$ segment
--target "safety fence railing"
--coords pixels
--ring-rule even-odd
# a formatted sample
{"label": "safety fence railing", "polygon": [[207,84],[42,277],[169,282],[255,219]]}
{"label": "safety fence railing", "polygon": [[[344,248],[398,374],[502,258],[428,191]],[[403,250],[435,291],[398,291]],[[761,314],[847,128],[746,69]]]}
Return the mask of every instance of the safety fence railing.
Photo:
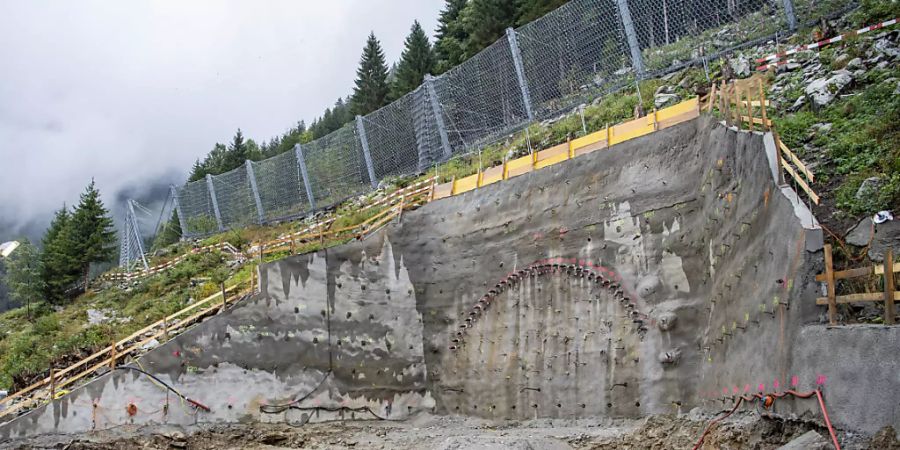
{"label": "safety fence railing", "polygon": [[[865,302],[884,302],[884,324],[891,325],[895,323],[895,302],[900,299],[900,291],[896,291],[895,278],[894,274],[900,272],[900,263],[894,263],[892,250],[888,249],[885,253],[883,264],[837,271],[834,270],[832,248],[831,244],[826,244],[824,248],[825,272],[816,275],[815,280],[825,283],[826,296],[816,298],[816,304],[828,306],[828,317],[830,325],[837,325],[837,305]],[[836,295],[838,280],[851,279],[856,278],[868,278],[873,284],[882,286],[882,292],[871,292]]]}
{"label": "safety fence railing", "polygon": [[435,186],[433,192],[432,200],[453,196],[562,162],[595,151],[608,148],[625,141],[652,133],[698,117],[700,112],[699,98],[693,98],[670,107],[653,111],[644,117],[613,126],[607,125],[604,129],[516,159],[506,161],[501,164],[484,170],[480,170],[475,174]]}
{"label": "safety fence railing", "polygon": [[96,374],[104,368],[114,368],[118,363],[169,340],[173,336],[203,318],[223,310],[246,295],[257,290],[255,278],[252,271],[249,282],[239,283],[227,287],[223,283],[221,291],[196,302],[149,325],[74,363],[63,368],[51,367],[47,376],[28,386],[0,400],[0,418],[10,416],[60,397],[68,393],[65,389],[82,379]]}
{"label": "safety fence railing", "polygon": [[377,187],[384,178],[418,173],[458,155],[471,153],[533,122],[566,113],[578,105],[646,78],[681,69],[688,65],[706,65],[710,58],[790,31],[802,23],[847,9],[847,2],[812,2],[801,0],[573,0],[543,17],[517,29],[508,29],[504,37],[439,77],[428,76],[421,86],[387,106],[360,117],[327,136],[295,146],[293,150],[262,161],[251,161],[230,172],[171,188],[183,236],[192,237],[206,235],[234,227],[300,217]]}
{"label": "safety fence railing", "polygon": [[790,177],[790,181],[807,195],[811,203],[819,205],[821,198],[810,185],[816,180],[814,174],[801,160],[781,139],[774,124],[768,115],[769,102],[766,97],[765,81],[762,76],[757,75],[743,80],[735,80],[729,83],[723,80],[719,85],[713,84],[710,92],[705,101],[706,111],[712,111],[716,106],[728,125],[735,126],[739,129],[766,131],[772,132],[776,148],[775,152],[776,156],[778,183],[783,186],[787,180],[784,176],[785,171]]}
{"label": "safety fence railing", "polygon": [[128,282],[157,274],[176,266],[192,255],[217,251],[239,258],[243,256],[241,252],[228,242],[222,242],[201,247],[193,248],[187,252],[176,257],[170,260],[143,270],[128,272],[121,272],[117,271],[104,273],[95,279],[93,283],[106,281],[115,282]]}

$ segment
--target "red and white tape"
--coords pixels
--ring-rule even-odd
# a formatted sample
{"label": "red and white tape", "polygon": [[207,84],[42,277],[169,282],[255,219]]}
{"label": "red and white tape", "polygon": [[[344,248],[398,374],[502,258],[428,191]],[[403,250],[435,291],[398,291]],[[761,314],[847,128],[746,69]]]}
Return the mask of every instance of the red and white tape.
{"label": "red and white tape", "polygon": [[[756,68],[759,71],[764,71],[771,67],[775,67],[786,63],[785,61],[777,62],[783,58],[795,54],[802,51],[811,50],[841,41],[847,38],[883,28],[896,24],[900,19],[897,18],[872,25],[831,38],[823,40],[813,43],[796,47],[783,52],[771,54],[756,60],[761,65]],[[762,64],[768,62],[768,64]]]}

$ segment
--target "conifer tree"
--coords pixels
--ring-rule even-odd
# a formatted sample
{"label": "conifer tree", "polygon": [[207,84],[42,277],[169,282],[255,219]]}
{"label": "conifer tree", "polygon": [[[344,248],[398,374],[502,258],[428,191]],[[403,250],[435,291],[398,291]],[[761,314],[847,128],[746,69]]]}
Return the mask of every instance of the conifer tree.
{"label": "conifer tree", "polygon": [[401,55],[400,61],[397,65],[396,76],[392,86],[392,97],[396,99],[418,87],[423,81],[425,75],[433,72],[435,63],[434,53],[427,36],[418,21],[414,21],[410,32],[405,41],[405,47]]}
{"label": "conifer tree", "polygon": [[468,38],[468,34],[463,25],[461,18],[461,13],[466,6],[467,0],[446,0],[444,8],[440,11],[438,28],[435,36],[436,72],[442,73],[463,62],[465,58],[464,45]]}
{"label": "conifer tree", "polygon": [[71,229],[72,247],[76,251],[71,257],[82,275],[87,286],[90,264],[111,261],[115,253],[116,237],[113,226],[113,221],[100,198],[100,194],[96,187],[93,178],[82,194],[78,205],[72,214],[68,228]]}
{"label": "conifer tree", "polygon": [[23,239],[17,249],[8,259],[6,263],[6,274],[4,278],[5,283],[8,287],[11,298],[21,304],[26,304],[27,319],[31,320],[31,304],[41,299],[44,289],[42,281],[42,266],[39,250],[26,239]]}
{"label": "conifer tree", "polygon": [[65,293],[79,278],[78,262],[74,255],[76,254],[71,228],[72,217],[65,204],[55,215],[42,240],[43,251],[41,255],[41,279],[43,286],[45,298],[52,303],[61,303],[65,298]]}
{"label": "conifer tree", "polygon": [[388,70],[380,43],[376,38],[374,32],[369,35],[361,57],[353,94],[351,98],[351,111],[353,115],[365,115],[385,105],[388,99],[389,87],[387,83],[387,74]]}
{"label": "conifer tree", "polygon": [[469,36],[464,47],[467,57],[471,57],[494,42],[504,36],[506,28],[513,26],[516,20],[519,2],[507,0],[472,0],[466,7],[462,13],[464,27]]}

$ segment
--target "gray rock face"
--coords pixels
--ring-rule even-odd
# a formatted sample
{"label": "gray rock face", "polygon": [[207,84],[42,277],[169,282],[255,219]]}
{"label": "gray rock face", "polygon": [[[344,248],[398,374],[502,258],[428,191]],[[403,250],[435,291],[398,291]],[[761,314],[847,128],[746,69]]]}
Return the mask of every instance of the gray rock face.
{"label": "gray rock face", "polygon": [[660,86],[654,94],[654,104],[657,109],[676,103],[680,101],[680,96],[674,93],[674,89],[670,86]]}
{"label": "gray rock face", "polygon": [[868,245],[874,234],[874,229],[872,220],[867,217],[861,220],[858,224],[853,227],[845,237],[845,241],[849,244],[859,247],[863,247]]}
{"label": "gray rock face", "polygon": [[815,106],[820,107],[825,106],[831,103],[837,95],[853,81],[853,76],[848,70],[839,70],[832,72],[832,77],[826,78],[819,78],[814,80],[807,85],[804,91]]}
{"label": "gray rock face", "polygon": [[862,182],[855,195],[855,197],[858,201],[864,199],[868,197],[877,196],[881,187],[883,183],[883,179],[880,177],[874,176],[876,177],[870,177],[866,179]]}
{"label": "gray rock face", "polygon": [[861,58],[857,57],[849,61],[846,67],[851,70],[860,69],[864,69],[865,67],[863,63]]}
{"label": "gray rock face", "polygon": [[831,448],[828,440],[821,435],[814,431],[809,431],[785,445],[778,448],[777,450],[821,450]]}
{"label": "gray rock face", "polygon": [[749,76],[751,72],[750,63],[749,59],[743,55],[739,55],[738,57],[733,59],[729,60],[729,64],[730,64],[736,76],[741,77],[745,77]]}
{"label": "gray rock face", "polygon": [[877,52],[889,56],[893,58],[900,56],[900,49],[898,49],[897,45],[886,38],[882,38],[875,42],[874,48]]}

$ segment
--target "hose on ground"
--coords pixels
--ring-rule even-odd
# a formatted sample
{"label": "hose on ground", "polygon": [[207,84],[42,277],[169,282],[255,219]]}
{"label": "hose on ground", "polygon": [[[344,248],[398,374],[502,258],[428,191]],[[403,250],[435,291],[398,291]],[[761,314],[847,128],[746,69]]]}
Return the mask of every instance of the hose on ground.
{"label": "hose on ground", "polygon": [[841,448],[827,412],[823,396],[819,388],[815,390],[803,393],[792,390],[787,390],[782,393],[776,393],[764,395],[761,393],[757,393],[750,395],[744,395],[738,396],[732,409],[721,416],[714,419],[709,423],[692,450],[698,450],[702,445],[704,441],[714,424],[718,423],[731,415],[738,409],[742,402],[758,400],[764,403],[767,399],[771,399],[766,408],[771,406],[775,399],[783,398],[790,395],[795,397],[804,399],[816,396],[819,404],[820,409],[823,415],[825,423],[834,446],[836,450],[841,450]]}
{"label": "hose on ground", "polygon": [[308,398],[320,388],[332,373],[332,371],[328,370],[318,384],[314,388],[304,395],[288,403],[272,405],[260,405],[259,408],[260,412],[270,414],[277,414],[285,411],[289,409],[302,409],[296,406]]}
{"label": "hose on ground", "polygon": [[125,371],[128,370],[140,373],[148,377],[159,385],[164,387],[185,401],[197,408],[208,412],[212,411],[209,407],[201,403],[186,396],[170,385],[166,383],[154,375],[140,368],[128,366],[121,366],[121,365],[113,368],[112,370],[121,370]]}

